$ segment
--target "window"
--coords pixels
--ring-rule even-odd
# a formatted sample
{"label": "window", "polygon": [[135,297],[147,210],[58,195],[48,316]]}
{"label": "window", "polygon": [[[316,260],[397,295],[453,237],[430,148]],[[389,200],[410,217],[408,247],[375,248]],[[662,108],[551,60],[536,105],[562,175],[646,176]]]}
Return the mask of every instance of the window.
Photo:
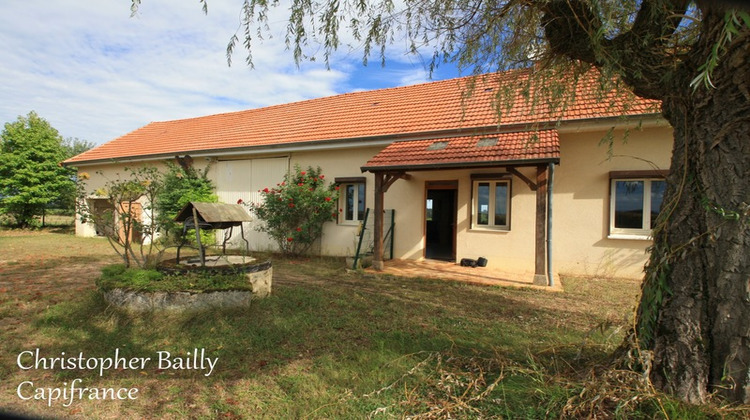
{"label": "window", "polygon": [[481,229],[509,230],[510,226],[510,182],[507,180],[478,180],[473,182],[473,219],[472,228]]}
{"label": "window", "polygon": [[662,207],[666,184],[663,178],[647,178],[612,178],[611,183],[610,226],[610,234],[615,236],[619,235],[640,236],[648,237],[655,226],[658,215]]}
{"label": "window", "polygon": [[365,178],[356,177],[358,178],[336,178],[335,182],[339,185],[341,214],[340,218],[340,222],[345,223],[353,223],[363,221],[365,216],[366,204],[365,200],[366,194],[366,189]]}

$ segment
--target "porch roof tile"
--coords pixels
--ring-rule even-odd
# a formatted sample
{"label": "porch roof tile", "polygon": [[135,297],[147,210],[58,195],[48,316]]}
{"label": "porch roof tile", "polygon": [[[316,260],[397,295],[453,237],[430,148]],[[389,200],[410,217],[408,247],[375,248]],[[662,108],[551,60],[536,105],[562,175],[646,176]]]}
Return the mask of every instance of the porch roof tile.
{"label": "porch roof tile", "polygon": [[392,143],[371,159],[362,167],[363,171],[404,170],[410,170],[472,166],[512,164],[519,164],[535,162],[554,162],[559,160],[560,154],[559,137],[556,129],[535,131],[515,132],[476,136],[468,136],[397,142]]}
{"label": "porch roof tile", "polygon": [[[632,115],[652,115],[658,112],[659,102],[644,99],[625,93],[598,94],[594,86],[598,76],[582,77],[575,86],[575,101],[562,109],[553,112],[547,100],[534,104],[525,99],[524,82],[529,78],[529,70],[516,70],[503,73],[453,79],[409,86],[345,94],[249,110],[172,121],[154,122],[93,149],[67,160],[66,164],[101,162],[122,159],[158,158],[191,153],[220,153],[229,150],[244,150],[314,142],[337,141],[356,142],[369,139],[401,139],[443,132],[472,130],[560,121],[571,121]],[[495,107],[498,91],[510,87],[515,93],[512,109],[501,108],[500,116]]]}

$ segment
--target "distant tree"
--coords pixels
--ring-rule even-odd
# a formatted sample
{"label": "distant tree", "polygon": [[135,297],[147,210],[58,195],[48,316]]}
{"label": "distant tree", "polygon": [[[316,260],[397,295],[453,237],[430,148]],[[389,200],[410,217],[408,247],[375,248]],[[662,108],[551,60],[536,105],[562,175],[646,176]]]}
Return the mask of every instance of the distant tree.
{"label": "distant tree", "polygon": [[[63,140],[62,145],[64,152],[64,158],[68,159],[91,149],[97,145],[92,142],[69,137]],[[75,183],[72,183],[62,191],[61,195],[57,201],[53,203],[54,207],[75,213],[76,193]],[[77,175],[77,168],[73,167],[65,167],[69,172],[69,177],[75,182]]]}
{"label": "distant tree", "polygon": [[32,111],[25,117],[19,116],[17,121],[5,124],[0,140],[0,200],[2,204],[2,211],[12,216],[19,228],[33,225],[35,216],[41,215],[48,204],[60,199],[63,192],[70,191],[74,184],[67,169],[60,165],[66,156],[62,138],[57,131],[48,122]]}
{"label": "distant tree", "polygon": [[96,143],[85,140],[78,139],[78,138],[69,137],[64,139],[62,144],[65,152],[66,159],[70,158],[89,150],[95,147]]}

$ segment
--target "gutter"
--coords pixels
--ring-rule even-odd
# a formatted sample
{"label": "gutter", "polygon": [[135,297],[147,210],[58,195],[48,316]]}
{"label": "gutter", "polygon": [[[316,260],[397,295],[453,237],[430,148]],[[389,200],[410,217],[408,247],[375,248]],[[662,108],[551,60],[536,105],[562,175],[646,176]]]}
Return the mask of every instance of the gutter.
{"label": "gutter", "polygon": [[598,131],[614,128],[627,129],[654,128],[662,127],[666,128],[670,127],[669,123],[659,114],[641,114],[640,118],[632,117],[610,117],[605,119],[595,118],[575,120],[566,122],[557,127],[558,132],[567,134],[572,133],[576,133]]}
{"label": "gutter", "polygon": [[454,169],[475,168],[492,167],[515,166],[534,166],[540,164],[550,164],[559,163],[560,159],[558,156],[554,158],[543,158],[522,160],[509,160],[493,161],[437,163],[408,165],[374,166],[363,166],[359,169],[363,172],[412,171],[416,171],[442,169]]}

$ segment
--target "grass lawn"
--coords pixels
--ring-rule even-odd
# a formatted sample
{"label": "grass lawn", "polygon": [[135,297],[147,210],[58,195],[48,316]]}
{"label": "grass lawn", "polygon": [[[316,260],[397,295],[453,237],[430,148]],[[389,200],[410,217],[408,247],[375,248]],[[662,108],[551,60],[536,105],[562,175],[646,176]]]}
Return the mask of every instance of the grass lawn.
{"label": "grass lawn", "polygon": [[[413,279],[345,271],[343,260],[324,258],[288,260],[274,256],[273,296],[254,302],[249,309],[177,314],[128,315],[107,306],[93,284],[103,266],[119,262],[105,240],[47,232],[0,231],[0,409],[29,415],[77,418],[383,418],[538,418],[591,416],[628,418],[632,417],[709,418],[721,416],[743,418],[749,414],[740,408],[687,406],[639,387],[628,371],[596,370],[622,340],[636,303],[639,285],[635,281],[563,278],[564,292],[554,293],[535,290],[475,286],[447,281]],[[38,349],[41,357],[87,359],[122,357],[144,361],[143,368],[79,369],[21,369],[17,361],[20,354]],[[76,381],[76,387],[139,389],[135,400],[74,398],[69,405],[62,395],[50,405],[44,398]],[[196,350],[217,362],[213,371],[159,366],[158,357],[169,352],[171,364],[181,357],[185,368]],[[22,363],[27,368],[32,359],[24,356]]]}

